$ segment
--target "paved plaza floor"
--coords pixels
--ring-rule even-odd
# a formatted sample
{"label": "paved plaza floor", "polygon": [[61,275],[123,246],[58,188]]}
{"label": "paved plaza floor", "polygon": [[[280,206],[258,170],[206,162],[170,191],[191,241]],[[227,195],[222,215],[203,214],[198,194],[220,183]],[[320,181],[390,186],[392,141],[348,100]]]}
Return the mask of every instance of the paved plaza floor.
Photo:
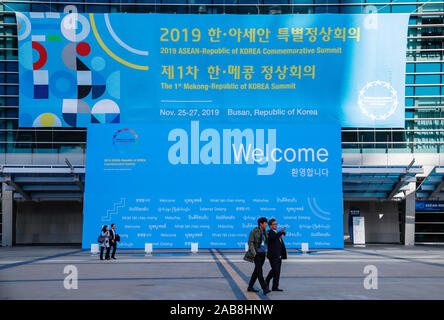
{"label": "paved plaza floor", "polygon": [[[142,250],[118,250],[117,260],[100,261],[98,256],[77,247],[49,247],[39,246],[0,248],[0,300],[13,299],[97,299],[101,300],[126,299],[168,300],[172,299],[223,300],[268,300],[369,299],[444,299],[444,246],[419,246],[409,247],[389,245],[368,245],[364,247],[346,246],[344,250],[315,250],[308,254],[290,250],[289,259],[283,261],[280,285],[284,292],[272,292],[267,294],[247,292],[247,284],[254,265],[243,260],[243,252],[239,250],[202,250],[194,254],[184,250],[159,250],[147,257]],[[65,284],[72,287],[74,274],[78,276],[77,289],[66,289]],[[268,273],[270,267],[268,259],[264,266],[264,274]],[[256,289],[261,287],[256,283]]]}

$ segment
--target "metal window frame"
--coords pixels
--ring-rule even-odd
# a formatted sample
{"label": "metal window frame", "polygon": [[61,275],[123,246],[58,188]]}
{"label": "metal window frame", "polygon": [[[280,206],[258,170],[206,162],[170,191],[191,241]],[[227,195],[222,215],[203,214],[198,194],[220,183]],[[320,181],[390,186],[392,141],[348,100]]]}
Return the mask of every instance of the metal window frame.
{"label": "metal window frame", "polygon": [[401,6],[404,5],[416,5],[439,4],[444,4],[442,1],[438,2],[422,1],[424,2],[394,2],[390,3],[380,2],[352,3],[315,3],[314,1],[311,3],[300,3],[265,4],[201,4],[203,3],[197,4],[171,3],[166,4],[152,3],[120,3],[100,2],[78,1],[71,1],[67,2],[61,1],[55,3],[51,1],[2,1],[3,4],[34,4],[65,5],[87,5],[110,6],[157,6],[161,5],[180,6],[199,6],[203,5],[212,6],[271,6],[303,6],[314,7],[321,6],[319,7],[328,6],[367,6],[371,5],[375,6],[382,5],[380,6],[397,5]]}
{"label": "metal window frame", "polygon": [[[368,3],[309,3],[297,4],[293,3],[271,4],[205,4],[198,3],[196,4],[172,3],[113,3],[78,1],[55,2],[49,1],[2,1],[2,4],[14,3],[18,4],[79,5],[85,6],[90,5],[106,6],[109,7],[124,6],[142,7],[146,6],[165,7],[171,6],[182,7],[204,6],[213,7],[268,7],[272,6],[293,7],[363,7],[371,5],[378,6],[386,6],[390,8],[394,6],[414,5],[418,8],[428,5],[437,5],[444,4],[444,1],[440,2],[432,2],[428,1],[416,2],[402,2],[382,3],[378,2]],[[439,136],[444,130],[440,129],[391,129],[389,128],[381,130],[371,129],[345,129],[341,132],[357,133],[362,132],[389,133],[406,132],[406,133],[425,132],[436,132]],[[365,145],[372,144],[376,145],[381,144],[442,144],[442,141],[433,142],[409,141],[381,141],[365,142],[357,141],[355,142],[343,142],[343,144]],[[36,129],[22,129],[0,129],[1,132],[86,132],[85,129],[68,129],[63,128],[59,130],[34,128]],[[415,12],[410,14],[411,16],[422,17],[427,17],[444,16],[444,11],[432,11],[428,12]],[[86,142],[20,142],[8,141],[3,143],[48,144],[86,144]],[[444,109],[444,106],[439,105],[437,106],[406,106],[405,110]],[[438,24],[417,24],[407,26],[410,28],[417,29],[439,27],[444,27],[444,24]],[[406,121],[420,122],[421,121],[442,121],[444,118],[407,118]],[[432,39],[444,39],[444,36],[409,36],[409,40]],[[421,61],[406,61],[407,64],[434,63],[444,63],[444,60],[425,60]],[[442,87],[442,84],[406,84],[406,87]],[[422,49],[409,49],[408,52],[443,52],[444,49]],[[442,75],[444,72],[412,72],[405,75]],[[430,96],[420,96],[414,95],[405,97],[414,99],[429,98],[442,99],[444,95]],[[16,26],[16,23],[0,23],[0,26],[9,27]],[[9,15],[14,15],[16,12],[8,11],[0,11],[0,14]],[[0,61],[8,63],[13,62],[19,63],[17,59],[6,59]],[[0,95],[3,98],[19,98],[19,95]],[[0,38],[15,38],[18,36],[14,35],[0,35]],[[0,71],[0,73],[7,74],[19,74],[15,71]],[[0,118],[0,120],[10,120],[14,123],[19,118]],[[0,106],[2,108],[17,109],[19,106]],[[7,48],[4,50],[18,50],[18,48]],[[3,84],[11,86],[19,84],[13,83]]]}

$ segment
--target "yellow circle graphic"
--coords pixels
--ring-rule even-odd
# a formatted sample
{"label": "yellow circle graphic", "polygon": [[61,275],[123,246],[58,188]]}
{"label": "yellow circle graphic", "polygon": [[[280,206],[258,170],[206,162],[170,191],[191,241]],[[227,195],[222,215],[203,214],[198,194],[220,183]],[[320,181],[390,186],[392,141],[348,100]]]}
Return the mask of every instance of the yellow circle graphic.
{"label": "yellow circle graphic", "polygon": [[49,127],[53,126],[54,122],[55,122],[55,118],[54,114],[50,113],[44,113],[46,114],[42,114],[40,118],[40,123],[45,127]]}

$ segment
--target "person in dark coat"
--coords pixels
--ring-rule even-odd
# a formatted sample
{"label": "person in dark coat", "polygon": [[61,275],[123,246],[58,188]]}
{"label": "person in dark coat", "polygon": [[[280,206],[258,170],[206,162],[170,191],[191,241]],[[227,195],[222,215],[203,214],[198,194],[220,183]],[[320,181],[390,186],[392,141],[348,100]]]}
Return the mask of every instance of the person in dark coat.
{"label": "person in dark coat", "polygon": [[120,238],[115,229],[115,224],[111,224],[111,228],[109,231],[110,237],[109,235],[109,240],[110,248],[112,248],[111,258],[116,260],[115,255],[117,247],[117,240],[118,242]]}
{"label": "person in dark coat", "polygon": [[284,291],[279,288],[279,281],[281,269],[282,259],[287,259],[287,254],[283,238],[285,234],[285,227],[278,231],[277,232],[278,224],[274,218],[269,220],[269,225],[270,229],[268,232],[268,246],[267,257],[269,260],[271,267],[271,269],[265,280],[268,288],[271,279],[273,279],[272,291]]}

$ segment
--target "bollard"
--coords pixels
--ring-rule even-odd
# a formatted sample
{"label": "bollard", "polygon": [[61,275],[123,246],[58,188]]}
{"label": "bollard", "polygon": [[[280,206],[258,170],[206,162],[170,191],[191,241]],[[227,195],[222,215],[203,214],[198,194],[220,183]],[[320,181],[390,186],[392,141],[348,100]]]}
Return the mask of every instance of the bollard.
{"label": "bollard", "polygon": [[99,253],[99,245],[97,244],[91,244],[91,255],[94,255]]}
{"label": "bollard", "polygon": [[148,256],[151,256],[153,251],[153,248],[152,243],[145,243],[145,252],[146,254],[144,255]]}
{"label": "bollard", "polygon": [[309,252],[309,244],[307,243],[301,243],[301,250],[303,254],[305,254]]}
{"label": "bollard", "polygon": [[191,243],[191,253],[197,253],[198,251],[198,243]]}

